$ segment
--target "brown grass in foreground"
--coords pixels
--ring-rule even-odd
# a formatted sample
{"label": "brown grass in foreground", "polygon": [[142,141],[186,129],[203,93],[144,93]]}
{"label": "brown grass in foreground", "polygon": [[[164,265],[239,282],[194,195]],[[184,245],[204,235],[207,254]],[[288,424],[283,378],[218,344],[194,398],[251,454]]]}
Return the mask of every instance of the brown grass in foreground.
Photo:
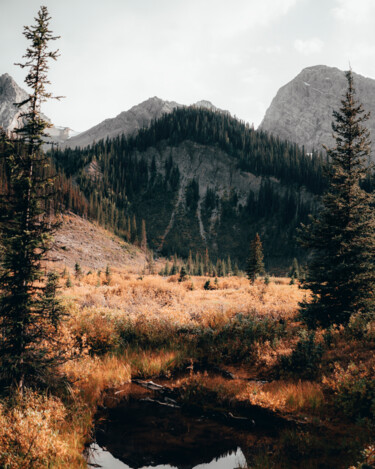
{"label": "brown grass in foreground", "polygon": [[[307,294],[296,285],[289,285],[288,279],[272,279],[268,286],[260,278],[252,286],[246,279],[237,277],[219,278],[216,289],[207,291],[203,288],[206,278],[197,276],[179,284],[177,277],[141,276],[114,268],[109,280],[104,272],[95,271],[77,278],[70,272],[72,287],[66,288],[66,278],[61,279],[63,300],[71,316],[64,328],[72,343],[76,341],[81,349],[81,358],[64,364],[62,371],[71,381],[69,391],[61,394],[61,398],[29,392],[14,399],[12,404],[4,400],[0,406],[0,466],[31,468],[76,468],[85,467],[82,451],[91,431],[95,411],[103,396],[103,391],[110,388],[119,388],[133,377],[152,378],[162,375],[168,377],[183,363],[211,359],[223,360],[217,363],[243,378],[230,381],[220,377],[193,373],[175,385],[185,386],[187,395],[191,391],[200,392],[203,400],[207,389],[219,399],[229,401],[245,401],[296,416],[322,417],[326,411],[327,395],[342,396],[343,403],[359,376],[363,382],[362,388],[371,396],[371,376],[369,362],[373,363],[373,342],[345,338],[343,330],[332,334],[332,345],[326,348],[321,375],[326,377],[310,381],[271,377],[280,356],[288,354],[299,339],[298,332],[301,326],[296,320],[297,305]],[[255,334],[248,345],[236,339],[242,327],[248,328],[248,334]],[[266,384],[245,380],[269,373],[270,379]],[[316,339],[324,344],[325,332],[319,332]],[[335,360],[339,364],[333,371],[329,360]],[[229,326],[230,335],[224,335]],[[245,356],[239,355],[245,349]]]}

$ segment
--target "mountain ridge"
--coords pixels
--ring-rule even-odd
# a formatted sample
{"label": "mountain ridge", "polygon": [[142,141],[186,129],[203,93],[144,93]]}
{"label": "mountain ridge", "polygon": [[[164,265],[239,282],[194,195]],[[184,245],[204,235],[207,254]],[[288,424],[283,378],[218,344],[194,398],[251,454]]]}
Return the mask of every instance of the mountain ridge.
{"label": "mountain ridge", "polygon": [[[71,138],[59,146],[62,148],[73,148],[78,147],[83,148],[94,143],[107,138],[113,138],[123,134],[127,137],[134,135],[143,128],[150,126],[151,122],[158,119],[165,114],[169,114],[175,109],[189,106],[172,101],[166,101],[156,96],[149,98],[112,118],[108,118],[76,136]],[[229,111],[219,109],[207,100],[202,100],[190,105],[193,107],[201,108],[230,115]]]}

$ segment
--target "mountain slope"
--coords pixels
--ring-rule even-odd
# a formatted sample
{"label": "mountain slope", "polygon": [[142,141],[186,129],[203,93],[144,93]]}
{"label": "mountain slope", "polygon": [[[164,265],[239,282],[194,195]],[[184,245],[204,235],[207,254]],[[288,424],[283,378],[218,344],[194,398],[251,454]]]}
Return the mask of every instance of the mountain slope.
{"label": "mountain slope", "polygon": [[121,134],[132,135],[142,128],[148,126],[152,120],[160,118],[165,113],[170,113],[174,108],[181,107],[179,103],[164,101],[156,97],[153,97],[133,107],[129,110],[121,113],[114,118],[107,119],[93,127],[81,133],[77,136],[70,139],[61,146],[61,148],[71,148],[80,147],[82,148],[102,139],[113,138]]}
{"label": "mountain slope", "polygon": [[[320,151],[323,145],[330,146],[334,144],[331,125],[332,119],[332,111],[339,108],[341,99],[347,88],[347,82],[344,72],[338,69],[322,65],[304,68],[300,74],[287,84],[280,88],[267,111],[259,129],[269,132],[280,137],[304,146],[309,152],[313,149]],[[370,111],[371,115],[367,126],[373,136],[375,136],[375,80],[354,73],[354,83],[359,101],[363,103],[366,112]]]}
{"label": "mountain slope", "polygon": [[321,157],[305,155],[297,146],[269,137],[265,132],[257,132],[227,114],[194,107],[175,109],[128,138],[123,135],[114,139],[103,141],[84,149],[55,150],[53,157],[58,167],[75,180],[85,194],[89,204],[88,215],[131,241],[141,238],[142,219],[146,221],[148,245],[156,251],[166,255],[177,254],[185,258],[191,252],[203,254],[207,248],[212,259],[225,258],[229,255],[243,268],[250,239],[259,231],[264,242],[268,267],[285,268],[299,252],[293,240],[295,228],[312,210],[312,192],[318,193],[322,190]]}
{"label": "mountain slope", "polygon": [[[169,114],[175,109],[181,108],[187,106],[171,101],[165,101],[157,97],[152,97],[126,111],[122,112],[114,118],[107,119],[93,127],[66,141],[59,148],[73,148],[78,147],[83,148],[94,143],[107,138],[114,138],[123,134],[128,137],[136,134],[139,130],[149,127],[153,121],[159,119],[165,114]],[[194,104],[193,107],[205,109],[226,114],[230,112],[221,110],[205,99]]]}
{"label": "mountain slope", "polygon": [[[6,73],[0,76],[0,126],[7,132],[12,131],[20,126],[19,119],[19,115],[26,107],[19,108],[15,106],[15,103],[19,103],[25,101],[29,96],[27,92],[21,88],[9,74]],[[77,133],[68,128],[56,126],[54,126],[46,130],[50,136],[51,140],[56,143],[61,143]],[[51,121],[49,118],[42,114],[41,117],[50,123]]]}
{"label": "mountain slope", "polygon": [[62,266],[63,265],[73,269],[76,263],[80,264],[82,268],[90,270],[105,270],[107,265],[114,267],[124,267],[125,265],[130,267],[130,271],[138,273],[145,267],[145,254],[138,248],[118,238],[98,225],[76,215],[71,213],[68,213],[63,216],[61,225],[54,236],[54,242],[53,247],[49,255],[50,259]]}

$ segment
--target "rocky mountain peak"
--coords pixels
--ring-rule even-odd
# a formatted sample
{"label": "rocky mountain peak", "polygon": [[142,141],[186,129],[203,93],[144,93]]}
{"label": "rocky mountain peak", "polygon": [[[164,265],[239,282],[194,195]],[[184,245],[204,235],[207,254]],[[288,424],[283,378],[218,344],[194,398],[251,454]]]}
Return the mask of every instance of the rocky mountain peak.
{"label": "rocky mountain peak", "polygon": [[122,112],[115,117],[107,119],[63,143],[60,147],[80,147],[82,148],[102,139],[113,138],[121,134],[132,135],[144,127],[146,127],[155,119],[160,118],[163,114],[172,112],[176,108],[182,106],[175,102],[165,101],[155,96],[148,99],[132,107],[128,110]]}
{"label": "rocky mountain peak", "polygon": [[[107,119],[77,136],[71,138],[62,144],[60,148],[69,147],[71,148],[78,147],[82,148],[102,139],[113,138],[119,135],[123,134],[127,136],[134,134],[144,127],[148,127],[154,119],[158,119],[164,114],[168,114],[177,108],[185,106],[174,101],[166,101],[154,96],[132,107],[128,110],[122,112],[115,117]],[[230,111],[222,111],[207,100],[200,100],[192,106],[208,109],[212,111],[228,113]]]}
{"label": "rocky mountain peak", "polygon": [[13,78],[7,73],[0,76],[0,125],[6,132],[18,127],[18,117],[21,111],[14,104],[24,101],[29,95],[21,88],[20,88]]}
{"label": "rocky mountain peak", "polygon": [[[285,139],[295,142],[310,151],[314,149],[321,150],[323,145],[332,146],[334,142],[331,127],[333,110],[337,110],[347,87],[345,72],[333,67],[322,65],[318,65],[305,68],[290,82],[280,88],[267,111],[259,128]],[[372,134],[375,135],[375,80],[353,73],[355,87],[358,100],[364,105],[364,109],[372,113],[366,124]]]}
{"label": "rocky mountain peak", "polygon": [[[20,126],[19,117],[20,113],[25,110],[25,107],[18,108],[14,104],[25,101],[29,96],[29,94],[19,86],[16,82],[8,73],[5,73],[0,76],[0,126],[6,131],[11,131]],[[73,134],[77,134],[69,128],[54,126],[46,130],[51,140],[57,143],[61,143],[67,139]],[[49,118],[43,114],[41,114],[44,120],[51,122]]]}

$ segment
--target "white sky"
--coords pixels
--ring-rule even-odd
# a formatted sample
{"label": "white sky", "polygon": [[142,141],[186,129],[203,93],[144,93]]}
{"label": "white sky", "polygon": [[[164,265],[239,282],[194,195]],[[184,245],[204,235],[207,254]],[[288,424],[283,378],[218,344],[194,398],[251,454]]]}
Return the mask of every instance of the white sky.
{"label": "white sky", "polygon": [[13,65],[24,55],[27,43],[22,34],[23,26],[33,24],[35,16],[41,4],[46,5],[52,18],[51,29],[62,38],[53,44],[61,50],[61,57],[52,65],[49,76],[52,83],[50,88],[53,93],[66,96],[65,100],[46,103],[42,111],[56,124],[82,131],[139,103],[152,96],[188,104],[204,99],[248,122],[259,125],[269,104],[279,88],[293,78],[305,67],[320,64],[347,69],[350,63],[356,73],[375,78],[375,0],[43,0],[0,0],[0,74],[7,72],[24,88],[25,71]]}

